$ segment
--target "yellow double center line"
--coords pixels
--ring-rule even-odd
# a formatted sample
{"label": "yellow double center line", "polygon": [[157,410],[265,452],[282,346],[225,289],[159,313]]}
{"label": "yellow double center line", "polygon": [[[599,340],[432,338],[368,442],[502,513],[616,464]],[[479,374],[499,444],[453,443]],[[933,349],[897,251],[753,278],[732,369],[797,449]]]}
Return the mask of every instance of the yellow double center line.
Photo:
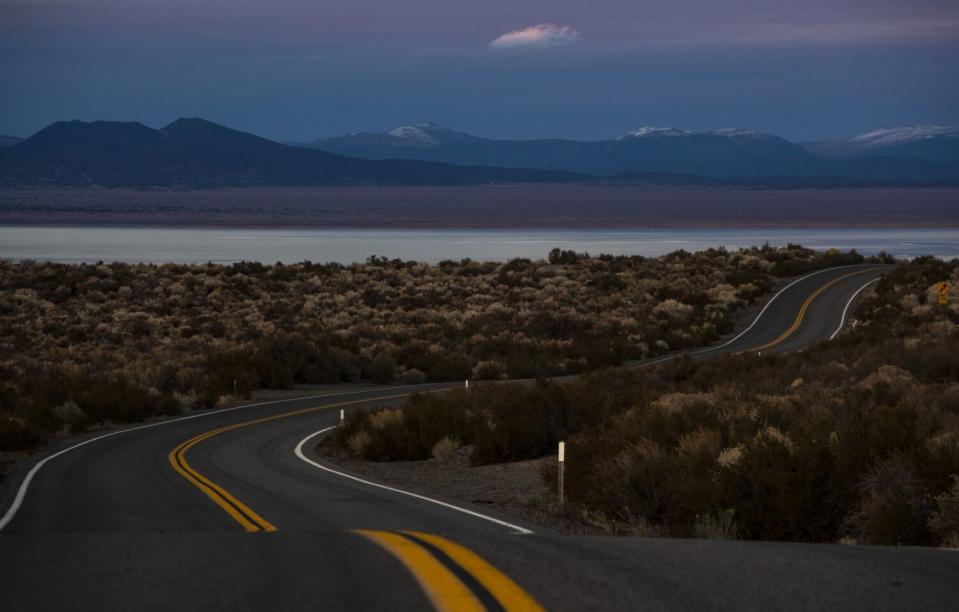
{"label": "yellow double center line", "polygon": [[247,532],[265,531],[269,532],[276,531],[276,527],[264,519],[246,505],[237,499],[223,488],[206,478],[192,467],[185,458],[185,453],[195,445],[227,429],[222,428],[194,437],[179,445],[170,452],[169,459],[174,469],[207,495],[212,501],[218,505],[243,527]]}
{"label": "yellow double center line", "polygon": [[[409,393],[362,399],[303,409],[246,421],[214,429],[191,438],[178,445],[168,455],[169,462],[177,472],[202,491],[247,531],[252,532],[262,531],[269,532],[276,531],[276,527],[255,512],[222,487],[211,481],[190,465],[186,457],[187,451],[202,442],[222,433],[254,425],[299,415],[351,405],[407,397]],[[431,393],[437,391],[422,392]]]}
{"label": "yellow double center line", "polygon": [[867,269],[850,273],[836,278],[824,284],[815,291],[805,300],[800,309],[795,320],[790,327],[777,338],[761,346],[745,349],[745,352],[760,351],[774,347],[780,344],[798,330],[802,323],[808,309],[814,300],[825,291],[836,284],[846,279],[869,272],[876,271],[872,269]]}
{"label": "yellow double center line", "polygon": [[530,611],[544,610],[538,603],[511,579],[470,550],[454,542],[436,535],[413,531],[394,532],[371,530],[355,530],[360,534],[388,551],[410,571],[437,610],[444,611],[470,612],[487,610]]}
{"label": "yellow double center line", "polygon": [[[395,532],[371,530],[356,530],[355,532],[386,549],[410,571],[434,606],[440,611],[521,610],[538,611],[544,609],[511,579],[467,548],[439,536],[415,531]],[[204,476],[189,464],[185,454],[196,445],[224,432],[294,416],[351,405],[408,397],[409,393],[362,399],[303,409],[246,421],[214,429],[184,441],[170,452],[168,458],[174,469],[203,492],[248,532],[272,532],[278,529],[222,487]],[[436,389],[421,393],[436,393],[447,389]]]}

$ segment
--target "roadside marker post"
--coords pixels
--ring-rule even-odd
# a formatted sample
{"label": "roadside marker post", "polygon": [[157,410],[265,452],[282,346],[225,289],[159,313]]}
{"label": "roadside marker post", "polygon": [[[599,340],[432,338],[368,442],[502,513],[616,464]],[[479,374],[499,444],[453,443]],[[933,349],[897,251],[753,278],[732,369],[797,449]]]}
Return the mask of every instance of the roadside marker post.
{"label": "roadside marker post", "polygon": [[564,486],[565,449],[565,442],[561,441],[558,445],[558,502],[561,507],[565,504]]}
{"label": "roadside marker post", "polygon": [[340,409],[340,424],[342,425],[345,421],[345,411],[344,409]]}
{"label": "roadside marker post", "polygon": [[469,389],[469,379],[467,379],[465,380],[464,389],[468,391]]}

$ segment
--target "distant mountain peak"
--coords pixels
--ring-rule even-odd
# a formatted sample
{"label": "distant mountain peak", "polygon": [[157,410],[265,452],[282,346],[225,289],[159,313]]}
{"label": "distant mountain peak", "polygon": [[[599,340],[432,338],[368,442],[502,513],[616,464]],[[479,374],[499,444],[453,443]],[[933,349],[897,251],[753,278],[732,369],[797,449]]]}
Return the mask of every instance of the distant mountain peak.
{"label": "distant mountain peak", "polygon": [[632,131],[623,136],[622,138],[635,138],[658,137],[676,137],[687,136],[693,133],[691,131],[669,127],[663,127],[645,126]]}
{"label": "distant mountain peak", "polygon": [[631,131],[620,139],[635,138],[680,137],[712,135],[730,138],[765,138],[769,135],[759,132],[743,128],[723,128],[712,131],[696,131],[670,127],[657,127],[647,126]]}
{"label": "distant mountain peak", "polygon": [[738,128],[732,127],[730,128],[723,128],[715,130],[711,133],[715,135],[729,137],[739,137],[762,138],[767,137],[768,135],[757,131],[744,128]]}
{"label": "distant mountain peak", "polygon": [[959,127],[951,126],[902,126],[882,128],[851,138],[851,142],[864,146],[882,146],[910,142],[915,142],[937,137],[959,138]]}
{"label": "distant mountain peak", "polygon": [[455,131],[445,126],[431,122],[426,122],[401,126],[388,132],[384,136],[422,145],[437,145],[455,142],[477,141],[483,139],[461,132]]}
{"label": "distant mountain peak", "polygon": [[386,133],[389,137],[434,144],[441,141],[437,138],[439,132],[451,131],[446,128],[437,124],[431,123],[420,123],[398,127]]}
{"label": "distant mountain peak", "polygon": [[167,133],[168,132],[203,129],[208,130],[212,129],[221,130],[234,130],[208,120],[197,117],[182,117],[175,120],[160,130]]}
{"label": "distant mountain peak", "polygon": [[959,164],[959,126],[945,126],[917,125],[918,126],[884,127],[847,139],[818,141],[804,144],[807,149],[817,154],[830,158],[841,159],[858,159],[872,157],[900,158],[914,160],[925,160],[937,163],[952,164]]}

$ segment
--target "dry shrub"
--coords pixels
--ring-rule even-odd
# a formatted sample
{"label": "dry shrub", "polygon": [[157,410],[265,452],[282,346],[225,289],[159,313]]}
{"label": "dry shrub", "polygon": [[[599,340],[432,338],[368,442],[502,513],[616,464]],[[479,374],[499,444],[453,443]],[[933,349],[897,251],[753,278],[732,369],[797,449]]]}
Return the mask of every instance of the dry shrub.
{"label": "dry shrub", "polygon": [[655,409],[661,410],[669,414],[677,414],[688,410],[697,404],[707,403],[714,399],[712,395],[704,393],[686,393],[681,392],[662,395],[650,405]]}
{"label": "dry shrub", "polygon": [[929,532],[927,524],[929,497],[923,481],[912,462],[901,456],[896,456],[879,463],[868,473],[860,488],[860,504],[858,510],[847,519],[846,526],[849,533],[863,543],[892,545],[929,543]]}
{"label": "dry shrub", "polygon": [[477,380],[495,380],[505,377],[505,369],[502,362],[492,360],[480,361],[473,370],[473,378]]}
{"label": "dry shrub", "polygon": [[399,376],[399,381],[405,385],[412,385],[421,384],[426,381],[426,376],[422,371],[415,369],[404,370]]}
{"label": "dry shrub", "polygon": [[67,401],[55,407],[52,411],[54,416],[68,429],[72,429],[82,424],[86,419],[86,415],[82,409],[72,400]]}
{"label": "dry shrub", "polygon": [[461,447],[460,440],[448,437],[443,437],[432,446],[431,455],[435,460],[442,461],[446,461],[452,458],[456,452]]}
{"label": "dry shrub", "polygon": [[369,420],[369,424],[372,430],[382,430],[391,426],[401,424],[403,420],[403,409],[385,409],[370,414]]}
{"label": "dry shrub", "polygon": [[912,383],[914,379],[910,372],[902,368],[891,365],[884,365],[879,367],[876,371],[865,378],[861,384],[864,388],[873,389],[878,385],[885,384],[893,388],[899,388]]}
{"label": "dry shrub", "polygon": [[733,509],[729,509],[718,513],[716,517],[712,513],[696,514],[695,521],[691,533],[693,538],[729,540],[736,539],[737,535],[737,530],[736,523],[734,519],[735,513]]}
{"label": "dry shrub", "polygon": [[599,529],[606,534],[637,537],[659,537],[665,535],[662,528],[651,525],[644,517],[627,515],[622,519],[615,519],[608,517],[603,511],[594,511],[584,507],[579,507],[579,518],[586,524]]}
{"label": "dry shrub", "polygon": [[681,438],[677,447],[677,451],[680,456],[691,461],[699,463],[711,463],[716,459],[720,452],[721,448],[721,437],[719,431],[712,431],[701,429],[696,430],[696,431],[686,434]]}
{"label": "dry shrub", "polygon": [[353,456],[363,458],[367,449],[370,445],[372,438],[371,434],[367,431],[361,430],[349,437],[347,441],[347,446],[352,454]]}
{"label": "dry shrub", "polygon": [[939,539],[942,545],[954,548],[959,548],[959,475],[953,475],[953,485],[948,491],[936,497],[936,511],[932,513],[929,522],[929,526],[932,531]]}
{"label": "dry shrub", "polygon": [[731,467],[736,465],[743,455],[742,446],[736,446],[734,447],[724,448],[719,454],[716,460],[718,465],[722,467]]}

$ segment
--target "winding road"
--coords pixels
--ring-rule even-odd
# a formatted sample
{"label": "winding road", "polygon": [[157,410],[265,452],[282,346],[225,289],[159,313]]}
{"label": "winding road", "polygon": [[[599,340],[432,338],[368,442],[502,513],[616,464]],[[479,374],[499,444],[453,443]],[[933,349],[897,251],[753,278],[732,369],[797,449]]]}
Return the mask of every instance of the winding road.
{"label": "winding road", "polygon": [[[160,421],[96,436],[39,457],[27,476],[15,484],[0,513],[0,599],[4,610],[403,610],[560,609],[682,610],[779,609],[947,610],[959,600],[959,556],[949,550],[565,535],[473,505],[422,496],[366,481],[328,466],[314,451],[316,438],[337,424],[340,410],[399,403],[409,392],[439,392],[457,384],[377,389],[258,404]],[[777,294],[748,328],[726,343],[693,353],[700,358],[723,352],[796,350],[835,335],[846,321],[854,296],[888,268],[866,265],[830,269],[802,277]],[[665,356],[633,367],[645,367],[670,358]]]}

